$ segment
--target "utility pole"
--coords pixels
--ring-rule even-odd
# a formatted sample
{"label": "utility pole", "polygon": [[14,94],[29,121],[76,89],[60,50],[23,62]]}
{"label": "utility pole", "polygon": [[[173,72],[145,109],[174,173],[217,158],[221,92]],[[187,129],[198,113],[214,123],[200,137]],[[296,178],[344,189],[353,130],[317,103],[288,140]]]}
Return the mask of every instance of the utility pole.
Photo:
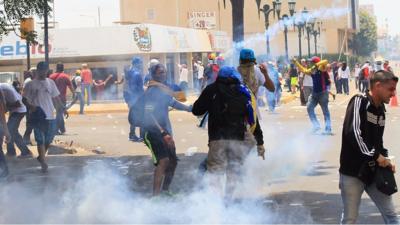
{"label": "utility pole", "polygon": [[44,15],[43,13],[44,21],[44,38],[45,56],[45,62],[49,64],[49,48],[48,25],[48,9],[47,0],[43,0],[44,6]]}
{"label": "utility pole", "polygon": [[101,26],[101,20],[100,17],[101,19],[100,12],[100,6],[98,6],[98,24],[100,28]]}

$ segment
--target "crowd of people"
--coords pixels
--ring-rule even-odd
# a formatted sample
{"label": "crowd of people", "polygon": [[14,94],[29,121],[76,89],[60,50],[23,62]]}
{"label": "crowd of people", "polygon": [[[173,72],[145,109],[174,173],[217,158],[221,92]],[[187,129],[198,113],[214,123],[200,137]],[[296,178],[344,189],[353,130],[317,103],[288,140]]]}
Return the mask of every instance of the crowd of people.
{"label": "crowd of people", "polygon": [[[306,60],[293,58],[287,67],[271,61],[258,63],[252,49],[241,49],[239,57],[239,64],[237,68],[225,64],[224,60],[211,54],[208,63],[204,68],[201,61],[194,61],[194,86],[200,95],[193,105],[183,104],[184,96],[188,91],[188,69],[186,65],[176,65],[180,68],[179,86],[168,80],[166,67],[157,60],[152,59],[147,66],[146,74],[141,56],[132,58],[131,65],[125,67],[123,79],[115,83],[123,85],[123,97],[129,109],[128,119],[130,126],[129,141],[142,142],[150,149],[154,165],[153,196],[171,195],[170,188],[178,163],[172,125],[169,116],[170,108],[188,112],[208,122],[208,154],[202,165],[203,171],[207,171],[208,186],[217,193],[222,193],[227,203],[234,199],[233,193],[238,182],[240,182],[243,164],[252,149],[256,149],[258,156],[265,160],[264,136],[260,122],[261,116],[260,109],[265,95],[269,113],[274,113],[281,97],[283,77],[287,78],[288,91],[292,93],[301,92],[301,104],[307,106],[307,112],[312,126],[311,133],[315,134],[320,132],[321,126],[315,114],[315,107],[320,104],[324,117],[325,127],[321,134],[332,135],[332,128],[328,104],[330,95],[342,94],[349,95],[349,82],[351,71],[345,62],[339,63],[331,63],[316,56]],[[399,223],[391,196],[383,193],[374,183],[374,170],[365,170],[366,165],[373,165],[395,171],[395,166],[388,158],[388,151],[383,146],[383,132],[385,124],[385,109],[383,104],[388,102],[395,94],[398,79],[386,61],[380,69],[374,68],[367,62],[361,67],[356,64],[355,71],[357,88],[365,93],[355,95],[349,103],[344,120],[340,161],[340,187],[343,204],[342,223],[356,223],[362,193],[366,191],[378,207],[386,223]],[[55,135],[66,133],[64,116],[68,116],[68,110],[76,101],[80,100],[80,113],[84,114],[84,104],[91,104],[91,85],[105,85],[111,78],[98,82],[93,81],[91,72],[86,63],[71,79],[65,72],[63,64],[57,64],[55,73],[49,73],[49,65],[41,61],[27,76],[22,89],[17,85],[0,84],[0,134],[7,143],[7,155],[16,156],[14,144],[20,149],[22,158],[32,157],[32,152],[26,147],[30,140],[30,132],[34,131],[38,154],[37,158],[43,172],[47,172],[46,153]],[[7,163],[2,150],[0,152],[0,160],[1,178],[8,175]],[[23,138],[18,131],[19,123],[26,114],[27,128]],[[68,89],[74,94],[72,103],[67,103],[66,94]],[[5,116],[6,110],[10,112],[7,122]],[[336,94],[331,92],[334,84],[336,88]]]}

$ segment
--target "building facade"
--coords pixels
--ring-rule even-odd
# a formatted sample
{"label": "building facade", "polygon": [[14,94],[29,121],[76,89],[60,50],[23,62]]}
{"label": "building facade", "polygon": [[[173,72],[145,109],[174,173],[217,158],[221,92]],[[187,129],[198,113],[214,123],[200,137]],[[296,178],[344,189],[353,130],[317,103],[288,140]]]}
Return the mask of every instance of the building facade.
{"label": "building facade", "polygon": [[[178,64],[186,64],[191,71],[193,60],[207,62],[207,53],[218,51],[224,51],[228,46],[226,33],[178,27],[165,26],[152,24],[136,24],[119,26],[66,29],[49,29],[49,53],[51,68],[55,70],[55,64],[60,62],[65,64],[65,72],[72,75],[83,63],[87,63],[92,70],[94,80],[104,80],[112,74],[112,78],[105,88],[109,91],[105,98],[110,100],[120,98],[122,86],[117,86],[114,81],[121,79],[124,72],[124,67],[130,65],[132,57],[139,56],[143,59],[144,65],[143,72],[144,76],[148,73],[147,66],[150,59],[157,59],[167,67],[167,75],[170,83],[179,83],[179,75]],[[13,33],[11,33],[0,40],[0,82],[10,82],[17,78],[23,82],[22,73],[28,69],[26,57],[27,53],[26,42]],[[30,46],[31,65],[35,66],[38,62],[44,60],[44,44]],[[189,86],[193,85],[194,76],[188,76]],[[43,43],[42,37],[39,37],[39,43]]]}
{"label": "building facade", "polygon": [[[225,7],[222,0],[148,0],[144,1],[140,0],[120,0],[121,22],[126,23],[148,23],[161,24],[171,26],[188,27],[204,29],[213,29],[227,32],[231,37],[232,33],[232,10],[230,1],[226,0]],[[322,23],[320,35],[317,38],[317,48],[319,53],[348,53],[346,40],[350,37],[349,32],[357,29],[358,19],[357,20],[358,4],[358,0],[296,0],[296,11],[300,12],[305,8]],[[266,53],[265,20],[263,12],[258,13],[256,1],[252,0],[244,0],[244,25],[245,41],[244,46],[256,49],[256,54],[262,54]],[[283,28],[276,16],[271,13],[269,19],[271,55],[276,56],[284,55],[285,50]],[[299,49],[299,42],[298,31],[289,26],[288,33],[288,47],[290,56],[298,55]],[[300,40],[302,45],[302,52],[304,56],[308,54],[308,44],[305,31]],[[288,1],[282,1],[281,15],[285,14],[289,14],[288,5]],[[315,53],[313,36],[310,41],[310,52]],[[272,1],[261,1],[261,9],[264,4],[269,4],[272,8]]]}

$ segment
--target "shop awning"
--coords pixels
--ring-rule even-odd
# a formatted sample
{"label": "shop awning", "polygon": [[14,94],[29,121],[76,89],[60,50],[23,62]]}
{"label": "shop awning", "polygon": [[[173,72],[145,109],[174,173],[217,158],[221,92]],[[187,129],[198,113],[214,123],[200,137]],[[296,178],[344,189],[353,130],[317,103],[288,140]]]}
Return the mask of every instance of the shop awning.
{"label": "shop awning", "polygon": [[[150,24],[137,24],[131,25],[108,27],[79,28],[73,29],[55,29],[49,31],[50,57],[54,58],[63,57],[102,56],[109,56],[133,54],[160,53],[201,52],[213,52],[211,36],[207,31],[186,28],[172,27]],[[26,56],[26,45],[24,41],[11,32],[10,35],[3,37],[0,43],[0,60],[7,60],[24,59]],[[32,58],[44,58],[44,46],[40,44],[30,48]],[[39,43],[43,43],[43,41],[39,36]]]}

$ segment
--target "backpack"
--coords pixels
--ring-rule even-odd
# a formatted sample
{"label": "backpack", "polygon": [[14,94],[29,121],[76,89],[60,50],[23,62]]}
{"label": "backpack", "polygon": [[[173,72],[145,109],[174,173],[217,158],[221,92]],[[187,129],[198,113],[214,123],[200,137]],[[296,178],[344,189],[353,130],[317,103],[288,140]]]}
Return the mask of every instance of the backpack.
{"label": "backpack", "polygon": [[[247,106],[246,108],[247,101],[246,97],[241,94],[234,96],[228,96],[222,93],[220,89],[217,84],[217,90],[214,104],[216,104],[218,112],[220,112],[217,114],[218,118],[217,123],[224,124],[225,126],[229,126],[233,128],[238,128],[239,125],[245,127],[245,120],[243,120],[247,112]],[[234,132],[236,131],[231,130]]]}
{"label": "backpack", "polygon": [[75,80],[77,76],[75,75],[74,75],[71,81],[74,91],[77,87],[77,85]]}

